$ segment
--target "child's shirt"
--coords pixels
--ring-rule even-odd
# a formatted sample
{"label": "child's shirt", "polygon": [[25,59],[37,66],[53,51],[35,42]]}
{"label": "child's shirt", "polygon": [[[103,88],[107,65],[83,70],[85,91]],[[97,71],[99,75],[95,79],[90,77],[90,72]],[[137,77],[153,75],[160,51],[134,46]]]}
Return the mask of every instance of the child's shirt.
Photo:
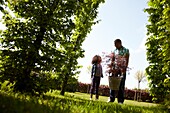
{"label": "child's shirt", "polygon": [[95,76],[102,77],[102,66],[99,64],[97,64],[97,67]]}
{"label": "child's shirt", "polygon": [[99,77],[103,77],[103,73],[101,64],[93,64],[92,68],[92,72],[91,77],[95,76]]}

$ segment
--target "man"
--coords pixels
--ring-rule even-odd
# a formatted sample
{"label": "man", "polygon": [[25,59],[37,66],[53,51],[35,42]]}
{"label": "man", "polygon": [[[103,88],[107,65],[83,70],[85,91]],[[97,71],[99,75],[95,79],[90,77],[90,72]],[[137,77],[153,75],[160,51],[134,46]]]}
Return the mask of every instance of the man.
{"label": "man", "polygon": [[[129,58],[129,50],[126,48],[122,46],[122,43],[120,39],[116,39],[114,42],[116,48],[113,53],[114,53],[114,56],[117,56],[115,55],[123,57],[126,59],[126,63],[124,68],[125,70],[122,74],[121,70],[120,73],[117,73],[121,76],[123,76],[123,78],[121,80],[118,92],[118,102],[119,104],[123,104],[124,102],[124,92],[125,86],[126,74],[126,70],[128,66]],[[115,100],[115,90],[110,90],[110,101],[108,102],[114,102]],[[115,58],[112,59],[115,60]]]}

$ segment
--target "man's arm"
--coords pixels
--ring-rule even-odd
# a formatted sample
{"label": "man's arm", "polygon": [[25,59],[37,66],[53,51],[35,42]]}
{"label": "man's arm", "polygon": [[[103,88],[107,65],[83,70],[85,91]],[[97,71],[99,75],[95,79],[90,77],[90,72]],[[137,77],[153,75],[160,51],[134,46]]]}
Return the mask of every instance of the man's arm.
{"label": "man's arm", "polygon": [[126,59],[126,67],[128,67],[129,62],[129,58],[130,54],[128,49],[127,48]]}
{"label": "man's arm", "polygon": [[131,55],[127,54],[126,57],[126,67],[128,67],[129,60],[129,56]]}

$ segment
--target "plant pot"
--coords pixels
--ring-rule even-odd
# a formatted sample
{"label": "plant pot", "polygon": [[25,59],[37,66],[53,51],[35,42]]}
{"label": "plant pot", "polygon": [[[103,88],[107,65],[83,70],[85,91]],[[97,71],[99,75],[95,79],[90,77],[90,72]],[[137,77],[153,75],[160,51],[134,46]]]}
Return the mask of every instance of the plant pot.
{"label": "plant pot", "polygon": [[121,77],[108,76],[110,77],[108,77],[109,83],[109,88],[112,90],[119,90],[120,83],[121,81]]}

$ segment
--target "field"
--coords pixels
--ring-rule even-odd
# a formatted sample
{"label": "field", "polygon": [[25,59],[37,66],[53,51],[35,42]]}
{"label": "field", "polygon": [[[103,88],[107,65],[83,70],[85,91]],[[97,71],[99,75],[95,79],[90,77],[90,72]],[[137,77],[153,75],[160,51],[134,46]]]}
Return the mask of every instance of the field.
{"label": "field", "polygon": [[47,93],[45,96],[41,97],[34,97],[26,96],[22,94],[19,94],[0,92],[0,100],[1,98],[0,105],[0,113],[168,113],[169,111],[163,107],[160,106],[155,104],[139,102],[127,100],[126,99],[125,104],[121,105],[117,104],[117,102],[112,103],[108,103],[106,102],[108,98],[109,97],[102,97],[102,95],[98,101],[91,101],[89,100],[89,96],[88,94],[80,93],[68,93],[67,92],[65,96],[60,96],[58,91],[56,91],[52,93]]}

